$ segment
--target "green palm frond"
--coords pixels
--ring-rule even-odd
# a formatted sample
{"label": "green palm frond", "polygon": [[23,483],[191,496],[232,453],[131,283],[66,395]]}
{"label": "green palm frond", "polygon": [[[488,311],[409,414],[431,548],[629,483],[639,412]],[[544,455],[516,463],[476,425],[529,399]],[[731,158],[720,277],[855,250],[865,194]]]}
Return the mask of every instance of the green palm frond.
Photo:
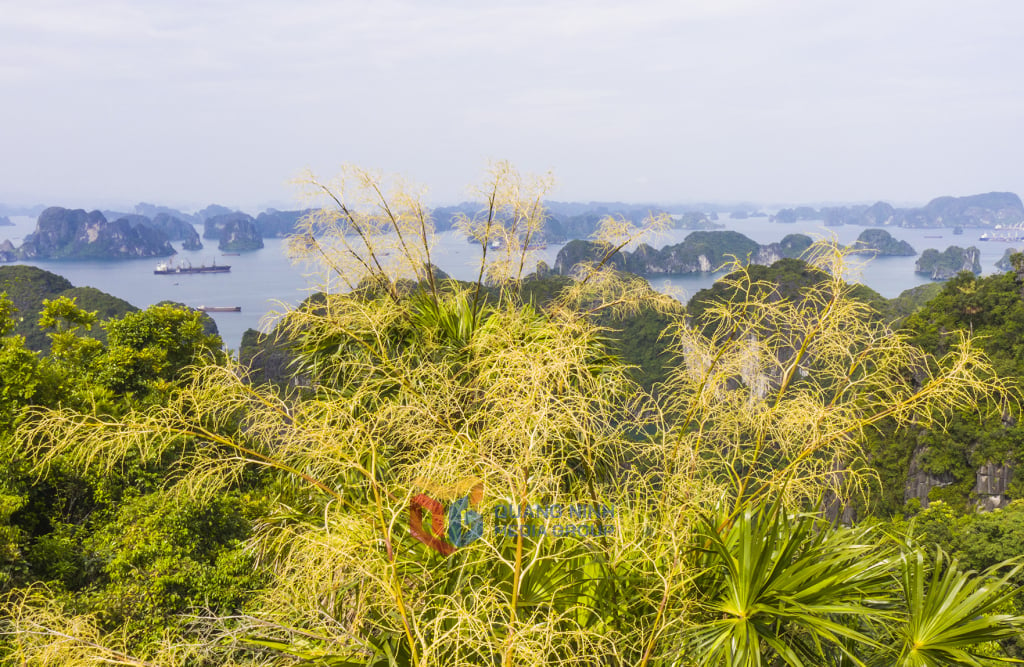
{"label": "green palm frond", "polygon": [[984,644],[1014,637],[1020,633],[1024,618],[999,612],[1017,591],[1008,581],[1022,568],[1021,564],[1001,563],[981,573],[961,570],[957,560],[951,560],[939,548],[930,573],[923,553],[915,550],[902,563],[901,586],[908,607],[898,656],[889,663],[905,667],[934,667],[950,665],[981,665],[992,664],[980,650]]}
{"label": "green palm frond", "polygon": [[723,523],[721,516],[705,516],[695,539],[704,573],[695,581],[700,593],[708,600],[704,608],[705,621],[690,631],[690,647],[698,665],[744,665],[783,664],[799,667],[827,664],[840,654],[861,665],[850,644],[873,645],[874,641],[864,629],[864,619],[883,620],[888,613],[883,602],[894,552],[877,546],[869,530],[832,527],[809,515],[788,515],[778,502],[746,509],[730,522]]}

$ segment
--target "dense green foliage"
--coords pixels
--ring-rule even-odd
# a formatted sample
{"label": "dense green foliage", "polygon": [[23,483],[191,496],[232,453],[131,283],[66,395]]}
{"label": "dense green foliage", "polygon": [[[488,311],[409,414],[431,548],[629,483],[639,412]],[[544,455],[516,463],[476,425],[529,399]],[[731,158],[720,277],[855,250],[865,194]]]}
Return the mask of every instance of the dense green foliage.
{"label": "dense green foliage", "polygon": [[[757,298],[776,300],[802,301],[809,288],[829,280],[828,274],[802,260],[785,258],[769,266],[753,265],[746,269],[747,273],[759,283],[771,287],[758,294]],[[730,285],[726,275],[726,280],[718,281],[710,288],[698,291],[687,304],[687,312],[693,321],[699,323],[704,321],[706,311],[716,304],[720,304],[736,297],[736,289]],[[863,285],[854,285],[851,290],[851,296],[869,306],[881,318],[891,320],[892,310],[890,303],[875,291]]]}
{"label": "dense green foliage", "polygon": [[928,283],[905,290],[890,302],[891,312],[897,319],[901,320],[923,308],[928,302],[943,290],[943,285],[939,283]]}
{"label": "dense green foliage", "polygon": [[[97,312],[100,320],[118,317],[138,309],[125,301],[90,287],[75,287],[63,277],[33,266],[16,265],[12,266],[0,266],[0,292],[5,292],[18,310],[13,315],[15,325],[13,331],[17,335],[23,336],[27,347],[32,350],[45,351],[49,349],[49,337],[38,325],[38,319],[44,300],[62,297],[74,298],[82,309]],[[98,329],[92,333],[102,337],[102,330]]]}
{"label": "dense green foliage", "polygon": [[[916,457],[923,471],[948,482],[945,487],[932,489],[932,499],[941,499],[962,510],[980,500],[975,491],[976,471],[985,464],[1015,464],[1024,459],[1024,437],[1018,403],[1009,402],[999,410],[986,412],[968,411],[953,415],[944,430],[913,429],[901,434],[886,432],[874,440],[874,462],[886,482],[879,511],[893,512],[899,509],[903,501],[901,488],[911,459]],[[1019,384],[1024,375],[1024,304],[1021,281],[1012,273],[981,278],[963,273],[944,285],[936,295],[902,322],[915,344],[935,354],[942,354],[956,344],[961,331],[971,331],[992,362],[994,372]],[[1017,479],[1003,493],[1009,499],[1022,498],[1020,483]]]}
{"label": "dense green foliage", "polygon": [[[97,313],[84,310],[70,297],[43,298],[37,320],[38,333],[50,339],[48,356],[30,350],[13,330],[14,305],[0,293],[0,461],[6,473],[0,483],[0,591],[44,584],[69,613],[96,614],[101,627],[126,630],[138,642],[153,641],[183,622],[182,613],[201,606],[225,614],[238,609],[260,580],[242,546],[251,531],[253,498],[232,493],[203,503],[167,497],[161,489],[168,469],[160,462],[145,463],[130,457],[116,472],[76,467],[59,460],[37,474],[31,472],[22,443],[12,437],[12,429],[30,406],[73,407],[120,415],[134,406],[164,403],[186,367],[222,358],[220,338],[206,334],[201,313],[163,305],[106,319],[101,325],[104,335],[98,338],[89,331],[98,321]],[[4,267],[22,269],[15,274],[28,277],[19,293],[22,304],[45,295],[40,287],[58,288],[61,294],[76,294],[93,303],[116,305],[116,301],[91,288],[73,289],[29,267]]]}

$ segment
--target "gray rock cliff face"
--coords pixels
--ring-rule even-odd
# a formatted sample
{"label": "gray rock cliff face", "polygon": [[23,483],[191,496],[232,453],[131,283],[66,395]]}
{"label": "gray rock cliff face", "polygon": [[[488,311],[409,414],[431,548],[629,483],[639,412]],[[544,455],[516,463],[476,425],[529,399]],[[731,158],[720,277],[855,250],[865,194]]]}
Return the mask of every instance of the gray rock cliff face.
{"label": "gray rock cliff face", "polygon": [[[972,490],[974,501],[979,511],[991,511],[1005,506],[1010,502],[1009,489],[1014,473],[1014,467],[1010,464],[998,464],[989,462],[975,470],[975,483]],[[904,502],[916,498],[925,509],[930,505],[929,495],[933,489],[947,486],[957,481],[952,474],[935,475],[922,470],[920,462],[925,450],[920,448],[912,455],[904,492]]]}
{"label": "gray rock cliff face", "polygon": [[948,474],[937,476],[922,470],[920,462],[925,450],[921,449],[914,452],[911,458],[904,494],[904,502],[915,498],[920,501],[922,507],[927,508],[930,503],[929,494],[933,488],[947,486],[955,482],[954,476]]}
{"label": "gray rock cliff face", "polygon": [[991,511],[1004,506],[1009,503],[1008,491],[1013,475],[1013,468],[1007,464],[999,465],[992,463],[987,463],[976,471],[976,481],[973,491],[977,499],[977,506],[980,511]]}
{"label": "gray rock cliff face", "polygon": [[162,232],[125,218],[110,223],[99,211],[87,212],[81,209],[74,210],[52,207],[43,211],[38,218],[35,232],[27,235],[18,251],[19,259],[116,259],[169,256],[176,253]]}

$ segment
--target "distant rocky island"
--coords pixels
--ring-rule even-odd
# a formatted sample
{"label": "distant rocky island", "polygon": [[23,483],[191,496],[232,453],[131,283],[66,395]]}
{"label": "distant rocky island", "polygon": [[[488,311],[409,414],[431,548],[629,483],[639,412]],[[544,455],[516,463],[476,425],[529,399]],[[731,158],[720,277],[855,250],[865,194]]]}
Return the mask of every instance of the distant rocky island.
{"label": "distant rocky island", "polygon": [[137,213],[106,212],[117,217],[112,222],[105,212],[51,207],[40,212],[34,232],[27,234],[21,246],[16,248],[10,240],[0,241],[0,262],[38,259],[59,260],[110,260],[169,256],[176,253],[169,241],[180,241],[184,250],[201,250],[203,246],[195,229],[191,224],[164,211],[157,212],[153,218]]}
{"label": "distant rocky island", "polygon": [[203,238],[218,240],[218,249],[232,252],[258,250],[264,247],[263,238],[256,224],[255,219],[244,213],[236,212],[218,215],[205,220]]}
{"label": "distant rocky island", "polygon": [[27,235],[19,248],[15,249],[9,242],[3,245],[6,261],[40,259],[95,259],[99,260],[170,256],[176,252],[169,242],[167,235],[147,218],[125,216],[111,222],[99,211],[86,212],[82,209],[68,209],[60,207],[49,207],[40,214],[34,232]]}
{"label": "distant rocky island", "polygon": [[[195,225],[203,225],[203,238],[217,241],[219,250],[230,252],[256,250],[264,247],[264,237],[284,237],[296,232],[299,222],[311,209],[284,211],[268,209],[255,218],[244,213],[218,204],[212,204],[194,213],[185,213],[173,208],[141,202],[130,212],[110,210],[88,212],[83,209],[51,207],[39,212],[35,231],[27,235],[19,248],[9,240],[0,241],[0,262],[40,259],[89,259],[108,260],[170,256],[176,252],[169,242],[181,242],[182,250],[197,251],[204,247]],[[29,211],[0,205],[5,210],[12,210],[19,216]],[[7,217],[0,216],[0,226],[13,225]]]}
{"label": "distant rocky island", "polygon": [[219,232],[207,236],[205,227],[207,222],[215,218],[221,218],[220,222],[214,222],[218,229],[222,229],[226,221],[235,217],[252,221],[262,238],[284,237],[296,232],[300,220],[313,209],[293,210],[280,210],[269,208],[262,212],[255,218],[235,209],[218,204],[211,204],[194,213],[188,213],[172,208],[143,202],[136,205],[132,214],[109,211],[102,211],[109,220],[128,215],[138,215],[150,218],[156,221],[159,216],[166,216],[178,219],[189,225],[204,226],[204,238],[219,241]]}
{"label": "distant rocky island", "polygon": [[[170,241],[182,241],[182,248],[189,251],[200,250],[204,247],[193,225],[181,219],[164,212],[160,212],[155,215],[149,224],[164,233]],[[146,224],[143,220],[140,224]]]}
{"label": "distant rocky island", "polygon": [[756,208],[738,208],[729,212],[730,219],[747,219],[753,217],[767,217],[767,214]]}
{"label": "distant rocky island", "polygon": [[856,251],[878,256],[913,256],[918,254],[910,244],[905,241],[895,239],[889,232],[883,229],[867,229],[860,234],[852,247]]}
{"label": "distant rocky island", "polygon": [[996,262],[995,266],[999,271],[1007,272],[1015,270],[1011,259],[1013,255],[1022,252],[1022,250],[1013,247],[1009,247],[1004,250],[1003,256]]}
{"label": "distant rocky island", "polygon": [[[665,246],[659,250],[643,243],[633,251],[619,251],[609,259],[608,264],[614,268],[643,276],[660,275],[680,275],[713,272],[734,259],[755,264],[769,265],[783,258],[798,258],[812,243],[812,238],[802,234],[790,234],[777,243],[761,245],[741,233],[730,231],[694,231],[678,244]],[[608,245],[592,241],[574,240],[565,245],[558,253],[553,271],[564,276],[574,275],[580,263],[599,263],[612,248]]]}
{"label": "distant rocky island", "polygon": [[258,215],[255,220],[255,224],[263,238],[284,237],[296,233],[300,220],[314,211],[313,209],[281,211],[273,208],[269,208]]}
{"label": "distant rocky island", "polygon": [[977,275],[981,274],[980,252],[977,247],[972,246],[965,249],[958,246],[950,246],[943,252],[930,248],[925,250],[915,264],[915,273],[928,275],[932,280],[947,280],[952,278],[962,271],[968,271]]}
{"label": "distant rocky island", "polygon": [[152,219],[144,215],[138,214],[122,214],[113,222],[126,221],[131,225],[137,227],[144,227],[157,230],[163,234],[168,241],[183,241],[183,249],[190,250],[198,250],[203,248],[198,234],[191,224],[162,211],[156,214]]}
{"label": "distant rocky island", "polygon": [[14,224],[7,216],[1,215],[0,216],[0,226],[13,226]]}
{"label": "distant rocky island", "polygon": [[1012,225],[1024,222],[1024,205],[1016,194],[1007,192],[992,192],[962,197],[943,196],[933,199],[923,207],[909,208],[898,208],[881,201],[869,206],[861,205],[815,208],[806,206],[780,209],[771,219],[776,222],[793,223],[800,221],[822,220],[829,226],[848,224],[871,226],[888,226],[920,228],[962,227],[991,228],[997,225]]}

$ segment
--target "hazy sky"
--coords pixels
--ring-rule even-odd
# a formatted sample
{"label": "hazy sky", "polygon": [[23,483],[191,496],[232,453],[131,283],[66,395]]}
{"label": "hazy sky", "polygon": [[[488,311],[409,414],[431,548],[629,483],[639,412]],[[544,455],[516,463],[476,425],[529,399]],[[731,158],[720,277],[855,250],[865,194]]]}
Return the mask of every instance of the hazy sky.
{"label": "hazy sky", "polygon": [[877,200],[919,204],[937,195],[1009,190],[1024,194],[1024,5],[1020,0],[663,0],[632,0],[628,2],[439,0],[176,2],[0,0],[0,202],[93,207],[147,201],[193,208],[215,202],[248,208],[293,200],[291,181],[305,166],[328,176],[344,161],[397,172],[429,187],[433,202],[460,200],[490,159],[509,159],[525,171],[554,171],[559,200],[814,202]]}

